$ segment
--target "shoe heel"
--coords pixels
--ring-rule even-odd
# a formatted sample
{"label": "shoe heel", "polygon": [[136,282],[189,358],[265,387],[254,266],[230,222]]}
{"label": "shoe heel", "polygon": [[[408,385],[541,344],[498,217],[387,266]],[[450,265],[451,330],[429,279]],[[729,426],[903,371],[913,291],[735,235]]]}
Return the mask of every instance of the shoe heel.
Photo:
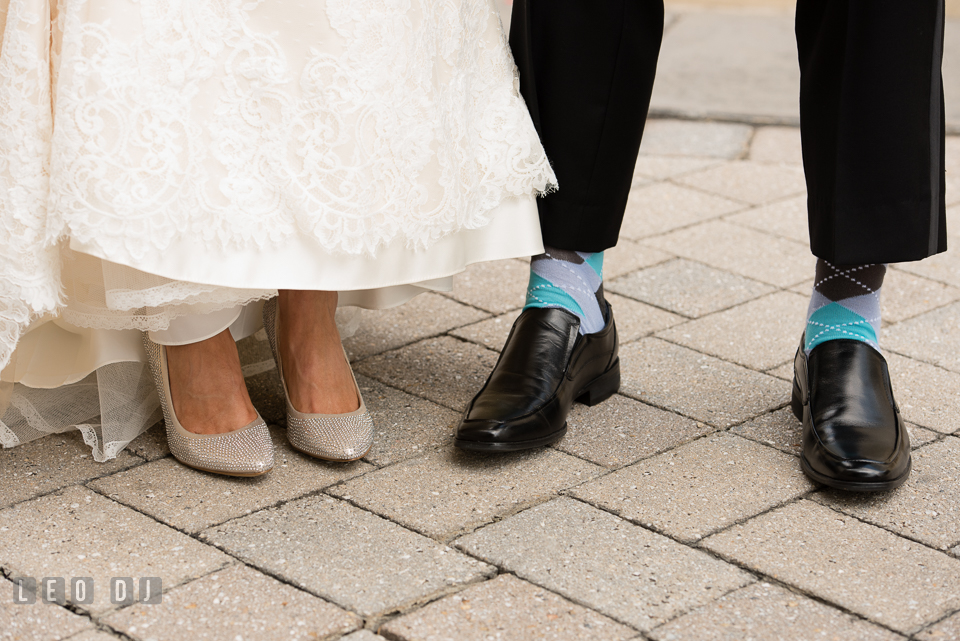
{"label": "shoe heel", "polygon": [[593,406],[611,397],[619,390],[621,382],[620,367],[619,358],[614,362],[613,366],[583,389],[575,400],[588,406]]}
{"label": "shoe heel", "polygon": [[790,406],[794,415],[799,421],[803,422],[803,403],[801,397],[799,386],[797,384],[796,380],[794,380]]}

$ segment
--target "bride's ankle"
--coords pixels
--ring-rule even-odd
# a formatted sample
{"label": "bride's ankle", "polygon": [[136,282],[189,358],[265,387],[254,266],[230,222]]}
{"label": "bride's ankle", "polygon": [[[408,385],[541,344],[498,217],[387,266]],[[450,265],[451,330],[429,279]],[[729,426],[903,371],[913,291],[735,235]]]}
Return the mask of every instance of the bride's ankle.
{"label": "bride's ankle", "polygon": [[257,413],[246,389],[236,346],[228,330],[201,342],[180,346],[170,346],[166,347],[173,406],[173,410],[184,429],[197,434],[215,434],[229,432],[243,427],[256,419]]}

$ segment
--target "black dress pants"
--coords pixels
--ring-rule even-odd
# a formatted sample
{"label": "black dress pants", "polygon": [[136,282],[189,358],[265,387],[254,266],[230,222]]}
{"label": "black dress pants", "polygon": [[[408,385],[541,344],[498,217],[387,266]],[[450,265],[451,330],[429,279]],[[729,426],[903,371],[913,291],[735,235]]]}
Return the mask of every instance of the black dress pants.
{"label": "black dress pants", "polygon": [[[944,193],[944,119],[941,75],[944,0],[797,0],[796,29],[801,76],[800,109],[804,167],[807,184],[811,248],[816,256],[841,264],[915,261],[946,249]],[[560,190],[538,201],[544,242],[552,247],[598,252],[616,245],[650,100],[662,36],[663,10],[662,0],[515,0],[509,40],[520,72],[521,90],[560,183]]]}

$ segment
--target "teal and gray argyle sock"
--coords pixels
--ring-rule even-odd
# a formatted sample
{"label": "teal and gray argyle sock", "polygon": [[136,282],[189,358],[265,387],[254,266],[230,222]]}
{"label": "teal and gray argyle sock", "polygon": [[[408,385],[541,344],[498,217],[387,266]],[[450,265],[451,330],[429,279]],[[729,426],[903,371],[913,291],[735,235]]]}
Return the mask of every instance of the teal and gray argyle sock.
{"label": "teal and gray argyle sock", "polygon": [[563,308],[575,314],[580,318],[580,334],[594,333],[602,329],[605,323],[599,302],[602,297],[602,274],[603,252],[589,253],[545,247],[545,253],[532,257],[525,308]]}
{"label": "teal and gray argyle sock", "polygon": [[842,339],[861,340],[880,352],[878,338],[881,323],[880,298],[881,288],[886,270],[886,264],[846,265],[835,265],[818,258],[814,288],[808,309],[804,348],[808,355],[818,345],[829,340]]}

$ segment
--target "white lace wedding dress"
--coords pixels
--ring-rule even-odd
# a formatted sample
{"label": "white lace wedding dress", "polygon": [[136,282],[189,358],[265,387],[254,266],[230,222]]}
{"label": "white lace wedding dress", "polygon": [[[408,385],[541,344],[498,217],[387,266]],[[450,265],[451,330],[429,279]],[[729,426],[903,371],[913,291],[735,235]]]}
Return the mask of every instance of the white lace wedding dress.
{"label": "white lace wedding dress", "polygon": [[471,262],[537,254],[541,248],[534,196],[553,188],[555,179],[517,89],[516,74],[492,0],[0,0],[0,425],[0,442],[9,447],[52,432],[80,428],[97,461],[111,458],[158,418],[156,396],[145,365],[139,332],[148,331],[160,343],[188,342],[229,327],[240,337],[257,329],[257,302],[274,296],[278,289],[338,290],[341,304],[380,308],[400,303],[424,288],[442,288]]}

